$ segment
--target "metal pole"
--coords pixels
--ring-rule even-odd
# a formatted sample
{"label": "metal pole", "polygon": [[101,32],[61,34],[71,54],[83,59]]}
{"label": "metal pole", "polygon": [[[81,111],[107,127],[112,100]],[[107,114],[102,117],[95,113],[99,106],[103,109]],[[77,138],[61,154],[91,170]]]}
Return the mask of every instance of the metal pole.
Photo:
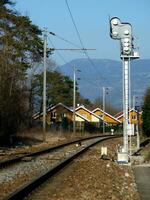
{"label": "metal pole", "polygon": [[124,95],[125,95],[124,88],[124,57],[122,60],[122,78],[123,80],[122,85],[123,85],[122,89],[123,93],[123,136],[125,132],[125,105],[124,100],[125,102],[124,98],[125,100]]}
{"label": "metal pole", "polygon": [[73,132],[74,136],[76,132],[76,127],[75,114],[76,100],[76,68],[74,65],[73,74]]}
{"label": "metal pole", "polygon": [[137,137],[137,150],[140,149],[140,142],[139,129],[139,111],[137,109],[137,131],[136,129]]}
{"label": "metal pole", "polygon": [[135,110],[135,98],[136,98],[134,94],[133,96],[133,110]]}
{"label": "metal pole", "polygon": [[[130,58],[129,56],[129,60],[128,64],[129,62],[128,68],[128,72],[129,82],[128,86],[129,84],[129,105],[128,112],[129,122],[128,123],[130,124],[130,128],[132,128],[132,127],[131,123],[132,119],[130,112],[131,106],[131,75],[130,77],[131,70],[130,65],[131,61],[130,63]],[[132,139],[132,134],[131,136],[132,132],[133,129],[131,129],[130,132],[129,142],[130,150],[130,155],[133,153],[131,153]]]}
{"label": "metal pole", "polygon": [[44,56],[43,60],[44,58],[44,62],[43,77],[43,142],[47,141],[46,140],[46,61],[47,45],[47,29],[45,29],[44,32]]}
{"label": "metal pole", "polygon": [[[135,111],[136,113],[135,102],[136,96],[134,94],[133,97],[133,113]],[[134,126],[134,135],[136,133],[137,127],[135,123]]]}
{"label": "metal pole", "polygon": [[[131,108],[131,74],[130,76],[131,72],[131,65],[130,67],[131,60],[129,56],[129,60],[128,64],[129,62],[128,70],[129,84],[128,83],[129,87],[129,112]],[[129,113],[129,123],[131,123],[131,119],[130,112]]]}
{"label": "metal pole", "polygon": [[136,127],[137,141],[137,151],[140,147],[140,143],[139,130],[139,109],[135,110],[137,111],[137,122]]}
{"label": "metal pole", "polygon": [[105,132],[105,122],[104,124],[105,116],[105,87],[103,87],[103,135]]}
{"label": "metal pole", "polygon": [[128,153],[128,135],[127,131],[129,122],[129,117],[128,113],[129,103],[129,60],[130,59],[126,58],[123,60],[124,66],[124,78],[123,76],[124,80],[124,96],[123,94],[124,98],[124,131],[123,135],[124,135],[123,147],[123,151],[127,153]]}

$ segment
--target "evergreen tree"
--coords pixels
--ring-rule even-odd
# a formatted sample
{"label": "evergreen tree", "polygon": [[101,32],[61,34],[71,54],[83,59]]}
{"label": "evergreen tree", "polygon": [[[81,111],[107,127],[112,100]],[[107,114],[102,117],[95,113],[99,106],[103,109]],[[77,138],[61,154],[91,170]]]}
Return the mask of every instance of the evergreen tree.
{"label": "evergreen tree", "polygon": [[[51,72],[47,70],[47,82],[46,87],[47,85],[47,92],[46,90],[47,96],[47,106],[54,105],[61,102],[67,106],[72,107],[73,105],[73,81],[67,76],[65,76],[57,71]],[[39,73],[41,74],[36,74],[33,79],[33,88],[34,100],[34,104],[38,102],[37,110],[43,111],[42,110],[42,105],[43,99],[42,95],[43,91],[43,73]],[[80,94],[78,90],[78,87],[76,87],[76,104],[80,104],[85,106],[89,108],[93,105],[92,104],[88,99],[83,98]]]}
{"label": "evergreen tree", "polygon": [[148,88],[145,95],[144,99],[143,110],[142,116],[143,120],[143,133],[147,136],[149,137],[150,135],[150,88]]}
{"label": "evergreen tree", "polygon": [[30,67],[31,63],[39,61],[41,57],[43,49],[43,43],[40,37],[41,31],[37,26],[33,25],[28,17],[19,15],[17,12],[12,9],[8,8],[8,4],[9,6],[13,5],[13,2],[9,0],[1,0],[0,3],[0,135],[7,139],[9,138],[9,135],[16,133],[20,125],[26,121],[27,117],[27,113],[29,105],[29,92],[26,84],[27,76],[27,71]]}
{"label": "evergreen tree", "polygon": [[[72,106],[73,98],[73,83],[71,79],[70,81],[70,78],[66,76],[64,76],[60,73],[55,71],[53,72],[47,71],[47,86],[46,84],[47,93],[46,91],[47,97],[47,105],[50,105],[60,103],[60,102],[63,103],[68,106]],[[43,98],[42,100],[43,86],[43,73],[39,74],[37,74],[34,76],[33,83],[33,89],[35,97],[35,101],[39,100],[38,103],[40,107],[40,110],[42,110],[42,104]]]}

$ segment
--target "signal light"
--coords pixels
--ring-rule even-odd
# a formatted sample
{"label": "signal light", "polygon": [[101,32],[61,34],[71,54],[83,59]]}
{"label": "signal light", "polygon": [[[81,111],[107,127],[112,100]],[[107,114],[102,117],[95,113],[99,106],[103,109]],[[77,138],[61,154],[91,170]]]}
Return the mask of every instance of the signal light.
{"label": "signal light", "polygon": [[113,31],[112,33],[115,37],[119,34],[118,33],[117,31]]}
{"label": "signal light", "polygon": [[124,38],[124,42],[128,43],[129,42],[129,38]]}
{"label": "signal light", "polygon": [[124,33],[125,35],[129,35],[129,30],[125,30]]}
{"label": "signal light", "polygon": [[124,56],[128,56],[132,55],[132,28],[131,24],[127,23],[122,23],[119,18],[115,17],[110,20],[110,34],[111,38],[116,39],[121,41],[121,54]]}
{"label": "signal light", "polygon": [[113,25],[118,25],[118,21],[119,20],[115,19],[112,21]]}
{"label": "signal light", "polygon": [[124,51],[128,51],[129,49],[130,48],[125,46],[124,49]]}

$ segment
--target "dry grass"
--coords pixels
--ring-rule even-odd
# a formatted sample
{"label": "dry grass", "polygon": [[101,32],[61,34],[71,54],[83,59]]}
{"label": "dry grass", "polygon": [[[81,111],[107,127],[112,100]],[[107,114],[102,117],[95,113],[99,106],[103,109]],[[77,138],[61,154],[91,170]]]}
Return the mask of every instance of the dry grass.
{"label": "dry grass", "polygon": [[[47,130],[46,134],[46,138],[47,142],[52,141],[64,140],[69,139],[81,137],[87,136],[91,136],[92,134],[88,132],[76,132],[74,136],[73,132],[66,132],[59,130],[60,131],[55,131]],[[42,141],[43,139],[43,132],[42,127],[36,127],[18,134],[18,136],[31,138],[32,139],[36,139]]]}

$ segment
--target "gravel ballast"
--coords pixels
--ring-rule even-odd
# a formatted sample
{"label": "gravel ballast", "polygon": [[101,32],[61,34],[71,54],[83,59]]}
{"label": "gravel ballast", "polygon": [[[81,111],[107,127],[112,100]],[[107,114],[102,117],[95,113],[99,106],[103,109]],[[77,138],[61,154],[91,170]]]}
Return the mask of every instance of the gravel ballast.
{"label": "gravel ballast", "polygon": [[[60,162],[61,162],[61,160],[67,157],[71,154],[75,152],[77,150],[82,148],[82,146],[78,146],[75,144],[71,144],[58,150],[48,153],[35,157],[27,157],[23,158],[23,161],[11,165],[4,168],[0,169],[0,199],[2,199],[6,196],[11,192],[16,190],[19,186],[23,185],[32,179],[35,178],[44,172],[51,168],[56,164]],[[82,142],[85,146],[94,140],[97,141],[97,139],[93,139],[90,141],[86,141]]]}
{"label": "gravel ballast", "polygon": [[[140,200],[139,196],[135,182],[132,168],[131,166],[119,165],[115,162],[113,160],[115,156],[115,151],[117,144],[121,143],[121,138],[119,139],[114,139],[106,141],[94,147],[90,148],[90,150],[79,158],[76,158],[72,163],[56,176],[48,181],[30,195],[27,199],[32,200],[36,199],[53,200],[114,200]],[[108,147],[108,160],[104,160],[100,159],[100,154],[102,145]]]}

